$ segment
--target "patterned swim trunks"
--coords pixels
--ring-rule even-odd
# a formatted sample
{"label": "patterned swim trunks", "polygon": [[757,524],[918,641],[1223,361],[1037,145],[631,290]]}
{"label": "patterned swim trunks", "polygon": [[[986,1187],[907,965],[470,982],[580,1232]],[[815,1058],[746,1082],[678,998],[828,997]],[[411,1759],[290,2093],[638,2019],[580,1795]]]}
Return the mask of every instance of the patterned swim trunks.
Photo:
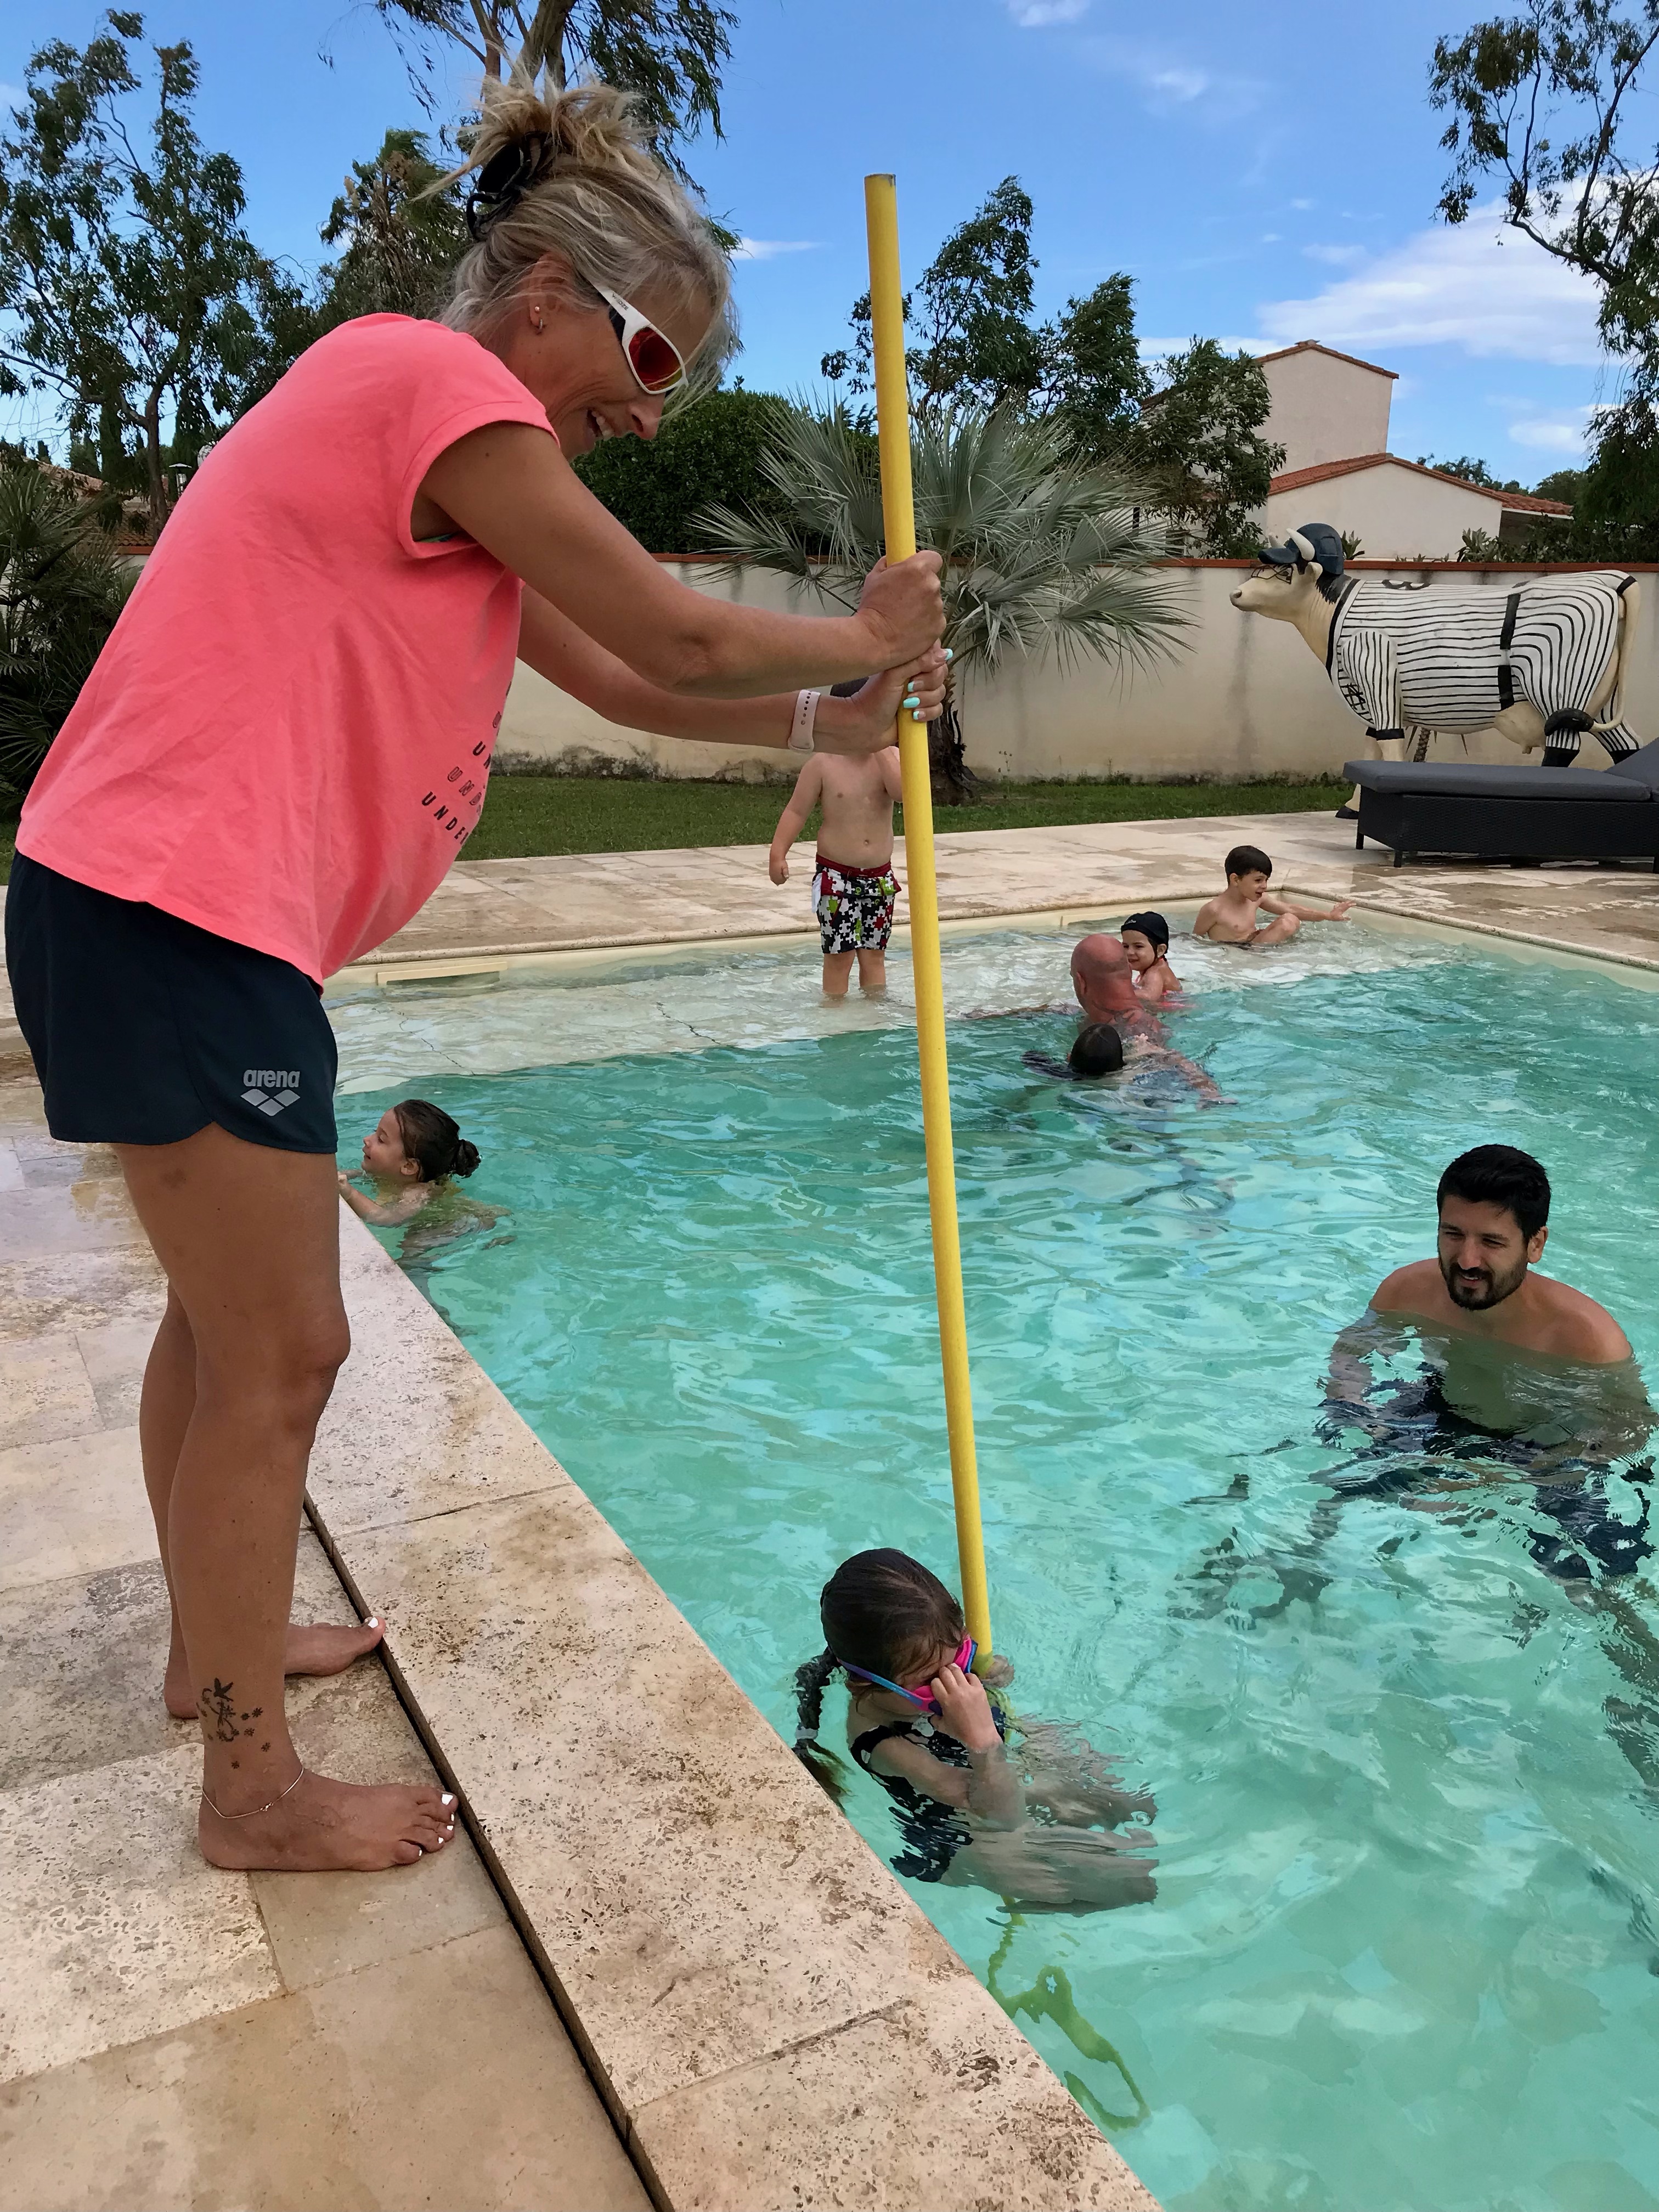
{"label": "patterned swim trunks", "polygon": [[899,884],[890,863],[874,870],[861,870],[834,863],[819,854],[816,859],[811,886],[811,903],[819,922],[822,950],[825,957],[858,951],[884,951],[889,945]]}

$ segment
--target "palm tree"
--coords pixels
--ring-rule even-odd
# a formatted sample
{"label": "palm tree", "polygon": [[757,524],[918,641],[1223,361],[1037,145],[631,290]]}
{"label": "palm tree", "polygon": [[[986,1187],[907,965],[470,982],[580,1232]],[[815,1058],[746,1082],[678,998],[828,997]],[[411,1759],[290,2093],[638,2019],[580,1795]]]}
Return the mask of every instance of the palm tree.
{"label": "palm tree", "polygon": [[[1035,659],[1051,650],[1066,664],[1085,653],[1121,665],[1146,664],[1176,649],[1186,622],[1166,575],[1155,568],[1164,540],[1140,522],[1146,491],[1113,468],[1070,462],[1058,427],[1004,410],[968,406],[931,411],[913,426],[913,467],[918,544],[945,556],[945,642],[954,653],[945,710],[928,734],[936,797],[959,799],[975,787],[965,761],[957,683],[969,670],[989,676],[1011,651]],[[772,568],[848,607],[856,605],[863,578],[884,550],[878,447],[871,431],[838,404],[825,410],[781,404],[761,470],[781,495],[780,512],[713,505],[696,519],[699,539],[730,562]]]}
{"label": "palm tree", "polygon": [[0,466],[0,804],[15,808],[34,775],[97,659],[135,580],[96,513],[33,465]]}

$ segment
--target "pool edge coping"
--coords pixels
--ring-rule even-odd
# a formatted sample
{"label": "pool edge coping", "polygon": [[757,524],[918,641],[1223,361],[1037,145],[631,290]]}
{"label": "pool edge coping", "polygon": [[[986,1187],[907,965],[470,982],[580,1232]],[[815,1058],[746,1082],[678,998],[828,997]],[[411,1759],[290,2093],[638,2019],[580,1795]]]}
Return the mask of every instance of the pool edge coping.
{"label": "pool edge coping", "polygon": [[[819,1789],[684,1616],[425,1297],[362,1224],[342,1209],[343,1284],[367,1390],[319,1431],[306,1502],[312,1525],[355,1605],[386,1617],[385,1660],[398,1694],[447,1785],[457,1791],[470,1833],[653,2199],[667,2212],[774,2212],[779,2203],[926,2208],[959,2201],[965,2170],[977,2173],[976,2197],[1040,2212],[1085,2205],[1104,2212],[1157,2212],[1156,2201],[894,1876]],[[436,1661],[418,1622],[413,1581],[400,1601],[386,1563],[404,1550],[429,1579],[438,1555],[473,1547],[516,1513],[546,1514],[601,1551],[649,1630],[635,1638],[630,1663],[675,1685],[705,1684],[734,1729],[732,1802],[718,1816],[744,1828],[757,1778],[803,1831],[787,1880],[732,1895],[690,1878],[708,1863],[686,1848],[676,1878],[627,1931],[670,1990],[688,1972],[719,1978],[733,1960],[750,1961],[759,1923],[787,1930],[794,1968],[823,1990],[848,1989],[847,2008],[794,2022],[730,2064],[705,2065],[708,2039],[732,2030],[714,2009],[699,2008],[697,2035],[675,2041],[672,2014],[653,2033],[648,2095],[611,2006],[583,1996],[586,1960],[605,1915],[572,1921],[567,1893],[614,1888],[611,1825],[598,1816],[586,1824],[594,1865],[538,1866],[535,1832],[501,1812],[514,1791],[489,1729],[500,1647],[525,1603],[510,1582],[490,1582],[500,1618],[468,1620],[470,1644],[491,1656],[485,1680],[464,1656]],[[495,1440],[488,1461],[459,1474],[453,1498],[399,1519],[395,1504],[349,1526],[383,1451],[408,1459],[409,1406],[438,1400]],[[520,1740],[515,1754],[558,1753],[562,1737],[617,1731],[616,1697],[572,1690],[572,1661],[553,1654],[562,1682],[558,1731],[541,1747]],[[894,2173],[889,2131],[878,2124],[850,2142],[824,2125],[842,2074],[911,2142],[907,2172]],[[732,2142],[720,2099],[739,2075],[742,2100],[764,2106],[765,2134]],[[895,2032],[916,2061],[871,2082],[862,2045]],[[891,1951],[878,2006],[857,2001],[872,1947]],[[697,1741],[656,1715],[658,1747],[696,1764]],[[841,1899],[828,1942],[812,1897],[820,1890]],[[629,1658],[626,1628],[606,1626],[610,1662]],[[915,2072],[946,2085],[925,2100],[908,2085]],[[665,1860],[684,1842],[670,1827],[657,1840]],[[574,1587],[560,1595],[580,1615],[586,1593]],[[562,1551],[538,1560],[556,1583]],[[685,1929],[696,1930],[697,1958],[687,1960]]]}
{"label": "pool edge coping", "polygon": [[[737,954],[811,944],[814,929],[790,924],[772,931],[722,934],[696,931],[646,937],[605,935],[578,940],[533,940],[395,953],[354,963],[329,979],[325,994],[329,1005],[392,988],[512,973],[556,973],[665,955]],[[1569,961],[1625,969],[1659,978],[1659,957],[1583,945],[1561,937],[1469,917],[1425,911],[1413,902],[1387,902],[1363,890],[1350,894],[1354,908],[1369,920],[1522,945]],[[980,933],[1003,927],[1062,928],[1102,920],[1124,902],[1103,898],[1015,907],[1005,905],[940,916],[941,935]],[[1135,895],[1150,904],[1185,905],[1211,896],[1212,884],[1171,884],[1140,889]],[[1330,889],[1286,876],[1285,893],[1329,898]],[[895,926],[892,944],[902,946],[910,941],[910,925]]]}

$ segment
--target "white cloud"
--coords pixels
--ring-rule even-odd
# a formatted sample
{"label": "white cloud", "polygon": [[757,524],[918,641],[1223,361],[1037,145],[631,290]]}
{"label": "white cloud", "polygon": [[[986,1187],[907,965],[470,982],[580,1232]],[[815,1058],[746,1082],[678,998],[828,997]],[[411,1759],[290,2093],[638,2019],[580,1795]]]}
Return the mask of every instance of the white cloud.
{"label": "white cloud", "polygon": [[1316,204],[1311,198],[1292,198],[1288,204],[1293,210],[1306,211],[1310,210]]}
{"label": "white cloud", "polygon": [[1476,210],[1464,225],[1419,231],[1398,247],[1376,255],[1312,298],[1271,302],[1259,311],[1263,330],[1277,342],[1290,343],[1308,337],[1374,356],[1393,347],[1449,343],[1476,357],[1508,357],[1563,366],[1593,365],[1604,359],[1596,329],[1597,292],[1594,283],[1502,224],[1496,204]]}
{"label": "white cloud", "polygon": [[1006,0],[1015,24],[1021,27],[1040,28],[1067,24],[1079,21],[1086,12],[1091,0]]}
{"label": "white cloud", "polygon": [[1514,443],[1551,453],[1564,454],[1582,460],[1585,456],[1585,441],[1590,421],[1596,410],[1588,408],[1570,410],[1565,416],[1540,417],[1514,422],[1508,426],[1508,434]]}
{"label": "white cloud", "polygon": [[819,241],[769,240],[745,237],[741,237],[731,257],[734,260],[765,261],[783,255],[818,249]]}
{"label": "white cloud", "polygon": [[1097,35],[1079,41],[1079,52],[1106,73],[1127,79],[1140,89],[1145,107],[1156,117],[1188,109],[1209,119],[1235,119],[1259,108],[1267,88],[1261,80],[1212,70],[1178,54],[1141,41]]}
{"label": "white cloud", "polygon": [[[1145,362],[1155,362],[1187,350],[1193,343],[1192,335],[1179,337],[1143,337],[1137,338],[1137,349],[1139,358]],[[1243,352],[1258,356],[1277,349],[1277,341],[1255,337],[1224,336],[1215,341],[1224,351],[1232,353]]]}
{"label": "white cloud", "polygon": [[1301,249],[1307,258],[1337,266],[1349,266],[1365,259],[1366,248],[1355,245],[1309,244]]}

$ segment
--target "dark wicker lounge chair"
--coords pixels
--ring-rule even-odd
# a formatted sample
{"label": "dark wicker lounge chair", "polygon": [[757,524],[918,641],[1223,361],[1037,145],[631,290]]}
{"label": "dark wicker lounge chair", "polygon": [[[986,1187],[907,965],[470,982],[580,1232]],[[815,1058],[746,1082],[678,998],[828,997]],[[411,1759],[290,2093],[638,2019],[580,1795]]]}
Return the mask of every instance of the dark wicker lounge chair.
{"label": "dark wicker lounge chair", "polygon": [[1356,847],[1370,839],[1393,848],[1395,866],[1425,854],[1474,855],[1522,860],[1646,858],[1659,870],[1659,740],[1603,771],[1536,767],[1367,761],[1347,763],[1343,771],[1360,787]]}

